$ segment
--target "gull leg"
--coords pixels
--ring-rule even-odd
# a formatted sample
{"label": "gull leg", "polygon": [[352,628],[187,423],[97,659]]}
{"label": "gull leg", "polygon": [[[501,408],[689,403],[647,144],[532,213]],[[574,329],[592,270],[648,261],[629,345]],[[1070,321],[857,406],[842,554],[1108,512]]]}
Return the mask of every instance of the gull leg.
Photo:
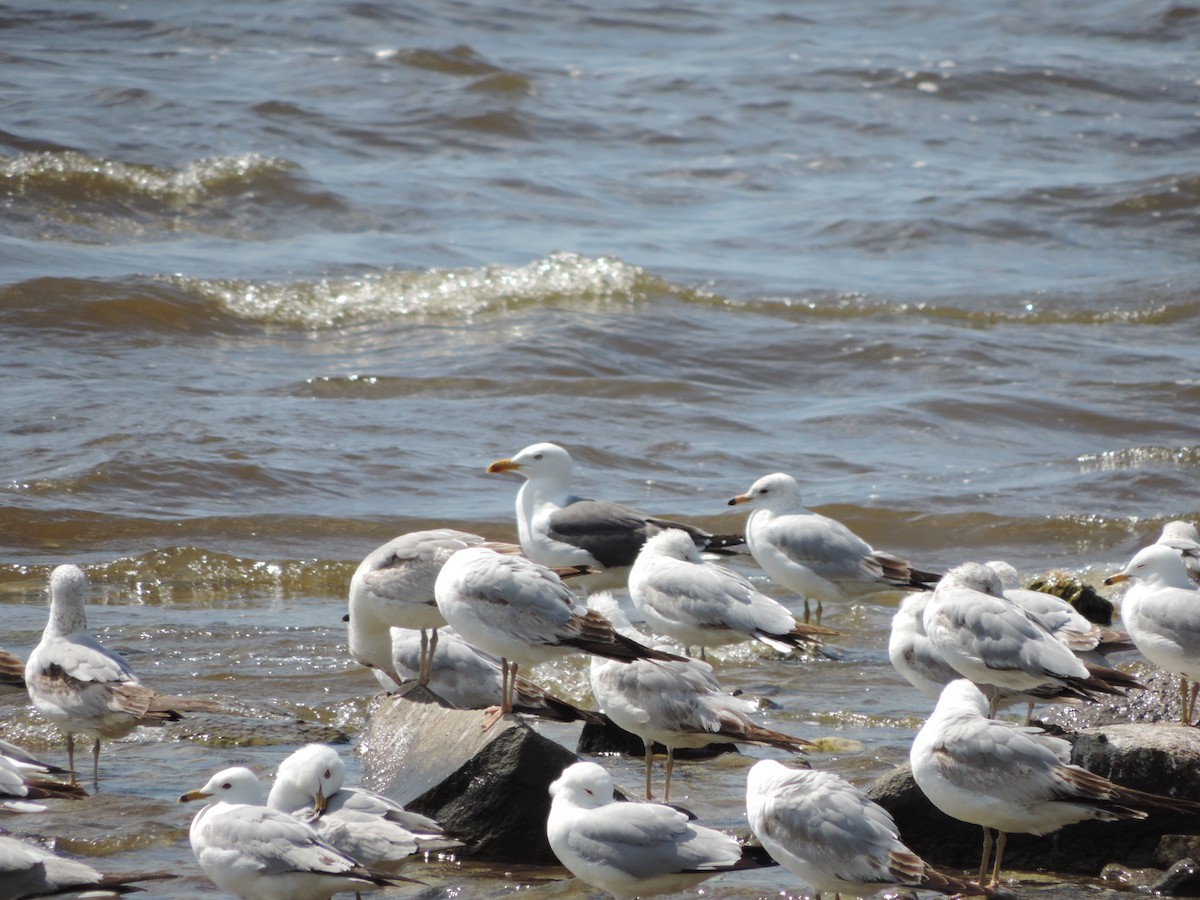
{"label": "gull leg", "polygon": [[99,784],[98,766],[101,744],[100,738],[97,737],[93,745],[92,756],[93,754],[93,782],[94,788],[98,790]]}
{"label": "gull leg", "polygon": [[985,827],[983,829],[984,834],[983,851],[980,869],[978,878],[978,882],[981,886],[985,883],[984,880],[987,874],[988,866],[992,848],[992,835],[989,828]]}
{"label": "gull leg", "polygon": [[997,830],[995,864],[993,868],[991,886],[994,887],[999,884],[999,874],[1001,867],[1001,863],[1005,848],[1007,836],[1006,832]]}
{"label": "gull leg", "polygon": [[663,802],[667,802],[669,798],[670,783],[673,770],[674,759],[673,752],[673,747],[667,747],[666,775]]}
{"label": "gull leg", "polygon": [[68,766],[70,773],[69,784],[74,785],[78,784],[74,763],[74,742],[73,733],[67,731]]}
{"label": "gull leg", "polygon": [[819,626],[821,623],[823,608],[822,602],[818,599],[816,610],[816,624]]}
{"label": "gull leg", "polygon": [[644,740],[645,748],[646,777],[645,786],[645,800],[652,800],[652,777],[653,745],[651,740]]}
{"label": "gull leg", "polygon": [[1180,689],[1182,724],[1187,725],[1191,725],[1191,709],[1189,704],[1188,689],[1188,679],[1184,676],[1180,676]]}
{"label": "gull leg", "polygon": [[427,686],[432,677],[432,671],[434,655],[438,641],[438,630],[435,628],[431,630],[428,653],[425,666],[423,684]]}
{"label": "gull leg", "polygon": [[804,624],[810,624],[810,609],[808,597],[804,597],[804,611],[803,620]]}
{"label": "gull leg", "polygon": [[424,687],[428,682],[426,675],[426,671],[428,660],[428,637],[426,629],[422,628],[420,631],[420,645],[417,684]]}
{"label": "gull leg", "polygon": [[1026,718],[1024,724],[1027,727],[1031,725],[1032,721],[1033,713],[1035,704],[1031,702],[1027,706],[1027,713]]}
{"label": "gull leg", "polygon": [[[483,730],[488,730],[508,712],[511,712],[511,701],[509,687],[509,664],[507,659],[501,658],[502,679],[501,702],[500,707],[492,707],[487,710],[488,715],[482,726]],[[515,681],[516,673],[516,665],[514,664],[512,672],[512,680]]]}
{"label": "gull leg", "polygon": [[1194,716],[1198,693],[1200,693],[1200,682],[1192,682],[1191,686],[1189,707],[1188,712],[1188,717],[1189,721],[1194,720]]}

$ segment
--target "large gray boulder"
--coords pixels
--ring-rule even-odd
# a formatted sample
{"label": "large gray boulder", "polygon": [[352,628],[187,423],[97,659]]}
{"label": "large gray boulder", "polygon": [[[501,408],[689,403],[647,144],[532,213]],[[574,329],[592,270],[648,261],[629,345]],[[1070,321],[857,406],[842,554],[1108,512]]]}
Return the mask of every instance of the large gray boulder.
{"label": "large gray boulder", "polygon": [[[1046,870],[1079,874],[1098,874],[1106,863],[1117,862],[1133,867],[1166,867],[1178,860],[1168,858],[1172,846],[1185,854],[1186,842],[1162,840],[1167,835],[1200,834],[1200,814],[1155,810],[1144,820],[1078,823],[1046,836],[1010,835],[1004,861],[1004,869]],[[1177,725],[1138,724],[1099,727],[1063,736],[1073,743],[1072,761],[1115,782],[1142,791],[1200,802],[1200,730]],[[967,869],[978,868],[982,846],[982,829],[949,818],[932,806],[913,780],[907,763],[880,777],[867,791],[870,797],[894,815],[906,844],[933,864]]]}
{"label": "large gray boulder", "polygon": [[549,785],[578,757],[557,742],[538,733],[519,717],[509,715],[485,731],[483,711],[450,709],[424,688],[408,688],[404,692],[383,697],[371,714],[358,747],[363,761],[363,784],[405,805],[410,810],[434,817],[454,836],[466,842],[462,855],[518,863],[558,865],[546,838],[545,825],[549,810]]}

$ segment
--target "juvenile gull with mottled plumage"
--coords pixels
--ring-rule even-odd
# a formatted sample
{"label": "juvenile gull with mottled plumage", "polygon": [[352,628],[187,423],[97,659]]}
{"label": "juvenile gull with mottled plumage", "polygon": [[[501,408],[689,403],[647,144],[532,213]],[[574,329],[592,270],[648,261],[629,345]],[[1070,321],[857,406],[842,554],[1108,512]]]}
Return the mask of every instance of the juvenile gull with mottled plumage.
{"label": "juvenile gull with mottled plumage", "polygon": [[43,716],[66,733],[71,782],[75,784],[74,759],[74,735],[78,733],[93,736],[93,782],[98,785],[98,764],[101,738],[122,738],[140,725],[159,726],[182,718],[181,712],[236,712],[221,704],[203,699],[161,695],[141,682],[122,658],[102,647],[88,631],[84,609],[89,583],[81,567],[63,564],[52,571],[49,582],[50,604],[49,619],[41,640],[29,656],[24,674],[32,703]]}

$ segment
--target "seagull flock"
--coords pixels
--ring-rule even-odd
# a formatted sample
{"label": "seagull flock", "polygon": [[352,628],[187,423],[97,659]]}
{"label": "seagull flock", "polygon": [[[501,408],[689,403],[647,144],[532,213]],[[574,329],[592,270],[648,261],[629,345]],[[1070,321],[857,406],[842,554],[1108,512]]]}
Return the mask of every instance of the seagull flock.
{"label": "seagull flock", "polygon": [[[963,562],[943,574],[920,570],[894,554],[877,551],[841,523],[805,509],[797,480],[783,473],[765,475],[727,503],[750,508],[744,534],[710,534],[700,528],[571,494],[572,457],[556,443],[536,443],[485,470],[524,478],[516,497],[517,545],[447,528],[403,534],[367,555],[350,580],[347,617],[348,651],[388,691],[420,686],[452,707],[483,710],[481,729],[513,714],[614,724],[643,740],[646,757],[644,800],[618,803],[611,775],[594,761],[573,763],[551,784],[546,836],[557,858],[579,879],[620,899],[683,891],[715,875],[780,864],[813,893],[866,896],[906,887],[957,895],[988,894],[998,883],[1008,833],[1048,834],[1076,821],[1146,817],[1158,810],[1200,811],[1200,803],[1127,789],[1069,762],[1069,743],[1028,725],[1034,704],[1091,701],[1143,687],[1106,656],[1130,648],[1180,678],[1184,724],[1191,722],[1200,685],[1200,539],[1191,524],[1176,521],[1104,584],[1129,583],[1120,608],[1127,634],[1092,624],[1064,600],[1020,588],[1013,568],[1002,562]],[[755,704],[724,689],[705,649],[746,641],[781,654],[819,653],[839,632],[821,624],[823,606],[887,591],[901,594],[887,650],[896,671],[934,703],[911,746],[912,778],[935,808],[984,829],[982,863],[974,881],[937,871],[904,844],[892,816],[850,783],[799,758],[813,743],[755,721]],[[196,862],[217,887],[239,898],[322,898],[410,882],[395,867],[410,856],[464,847],[435,822],[365,789],[345,786],[346,766],[334,749],[313,743],[281,763],[269,788],[248,768],[223,769],[179,801],[204,801],[188,832]],[[0,810],[35,813],[49,800],[87,795],[75,771],[75,735],[92,739],[92,785],[99,787],[101,740],[123,737],[139,726],[161,727],[195,712],[254,715],[222,700],[159,695],[88,632],[84,609],[89,587],[82,568],[62,564],[49,578],[50,613],[44,636],[25,662],[0,649],[0,694],[20,694],[67,739],[67,768],[58,768],[0,740]],[[675,750],[718,741],[765,746],[793,755],[791,765],[763,758],[747,771],[745,817],[760,851],[668,805]],[[121,890],[172,873],[109,875],[31,844],[0,836],[0,899],[88,889]],[[532,666],[568,654],[587,654],[595,711],[549,695],[530,678]],[[747,552],[781,593],[805,608],[801,620],[757,583],[720,563]],[[653,801],[653,746],[668,748],[661,803]],[[1027,705],[1025,725],[997,718],[1000,708]]]}

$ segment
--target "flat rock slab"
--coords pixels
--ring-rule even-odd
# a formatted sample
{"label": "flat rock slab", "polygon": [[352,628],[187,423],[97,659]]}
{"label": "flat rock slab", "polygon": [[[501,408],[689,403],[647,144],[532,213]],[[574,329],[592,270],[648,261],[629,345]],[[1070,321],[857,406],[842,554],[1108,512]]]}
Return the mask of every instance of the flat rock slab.
{"label": "flat rock slab", "polygon": [[[1200,834],[1200,815],[1167,811],[1152,811],[1145,820],[1078,823],[1046,836],[1010,834],[1003,868],[1097,875],[1110,861],[1133,867],[1169,866],[1177,860],[1167,860],[1169,841],[1163,841],[1165,835]],[[1074,743],[1072,762],[1135,790],[1200,801],[1200,729],[1173,725],[1125,724],[1085,730],[1063,736]],[[927,800],[914,781],[906,763],[879,778],[868,790],[868,795],[892,814],[908,846],[934,865],[977,870],[982,846],[982,830],[944,815]]]}
{"label": "flat rock slab", "polygon": [[558,865],[546,838],[545,825],[550,805],[549,786],[578,757],[560,744],[541,735],[516,716],[507,716],[486,731],[481,727],[486,717],[482,711],[450,709],[424,688],[412,688],[384,698],[370,716],[359,746],[364,768],[363,783],[413,810],[435,818],[453,835],[467,842],[463,855],[518,863]]}

